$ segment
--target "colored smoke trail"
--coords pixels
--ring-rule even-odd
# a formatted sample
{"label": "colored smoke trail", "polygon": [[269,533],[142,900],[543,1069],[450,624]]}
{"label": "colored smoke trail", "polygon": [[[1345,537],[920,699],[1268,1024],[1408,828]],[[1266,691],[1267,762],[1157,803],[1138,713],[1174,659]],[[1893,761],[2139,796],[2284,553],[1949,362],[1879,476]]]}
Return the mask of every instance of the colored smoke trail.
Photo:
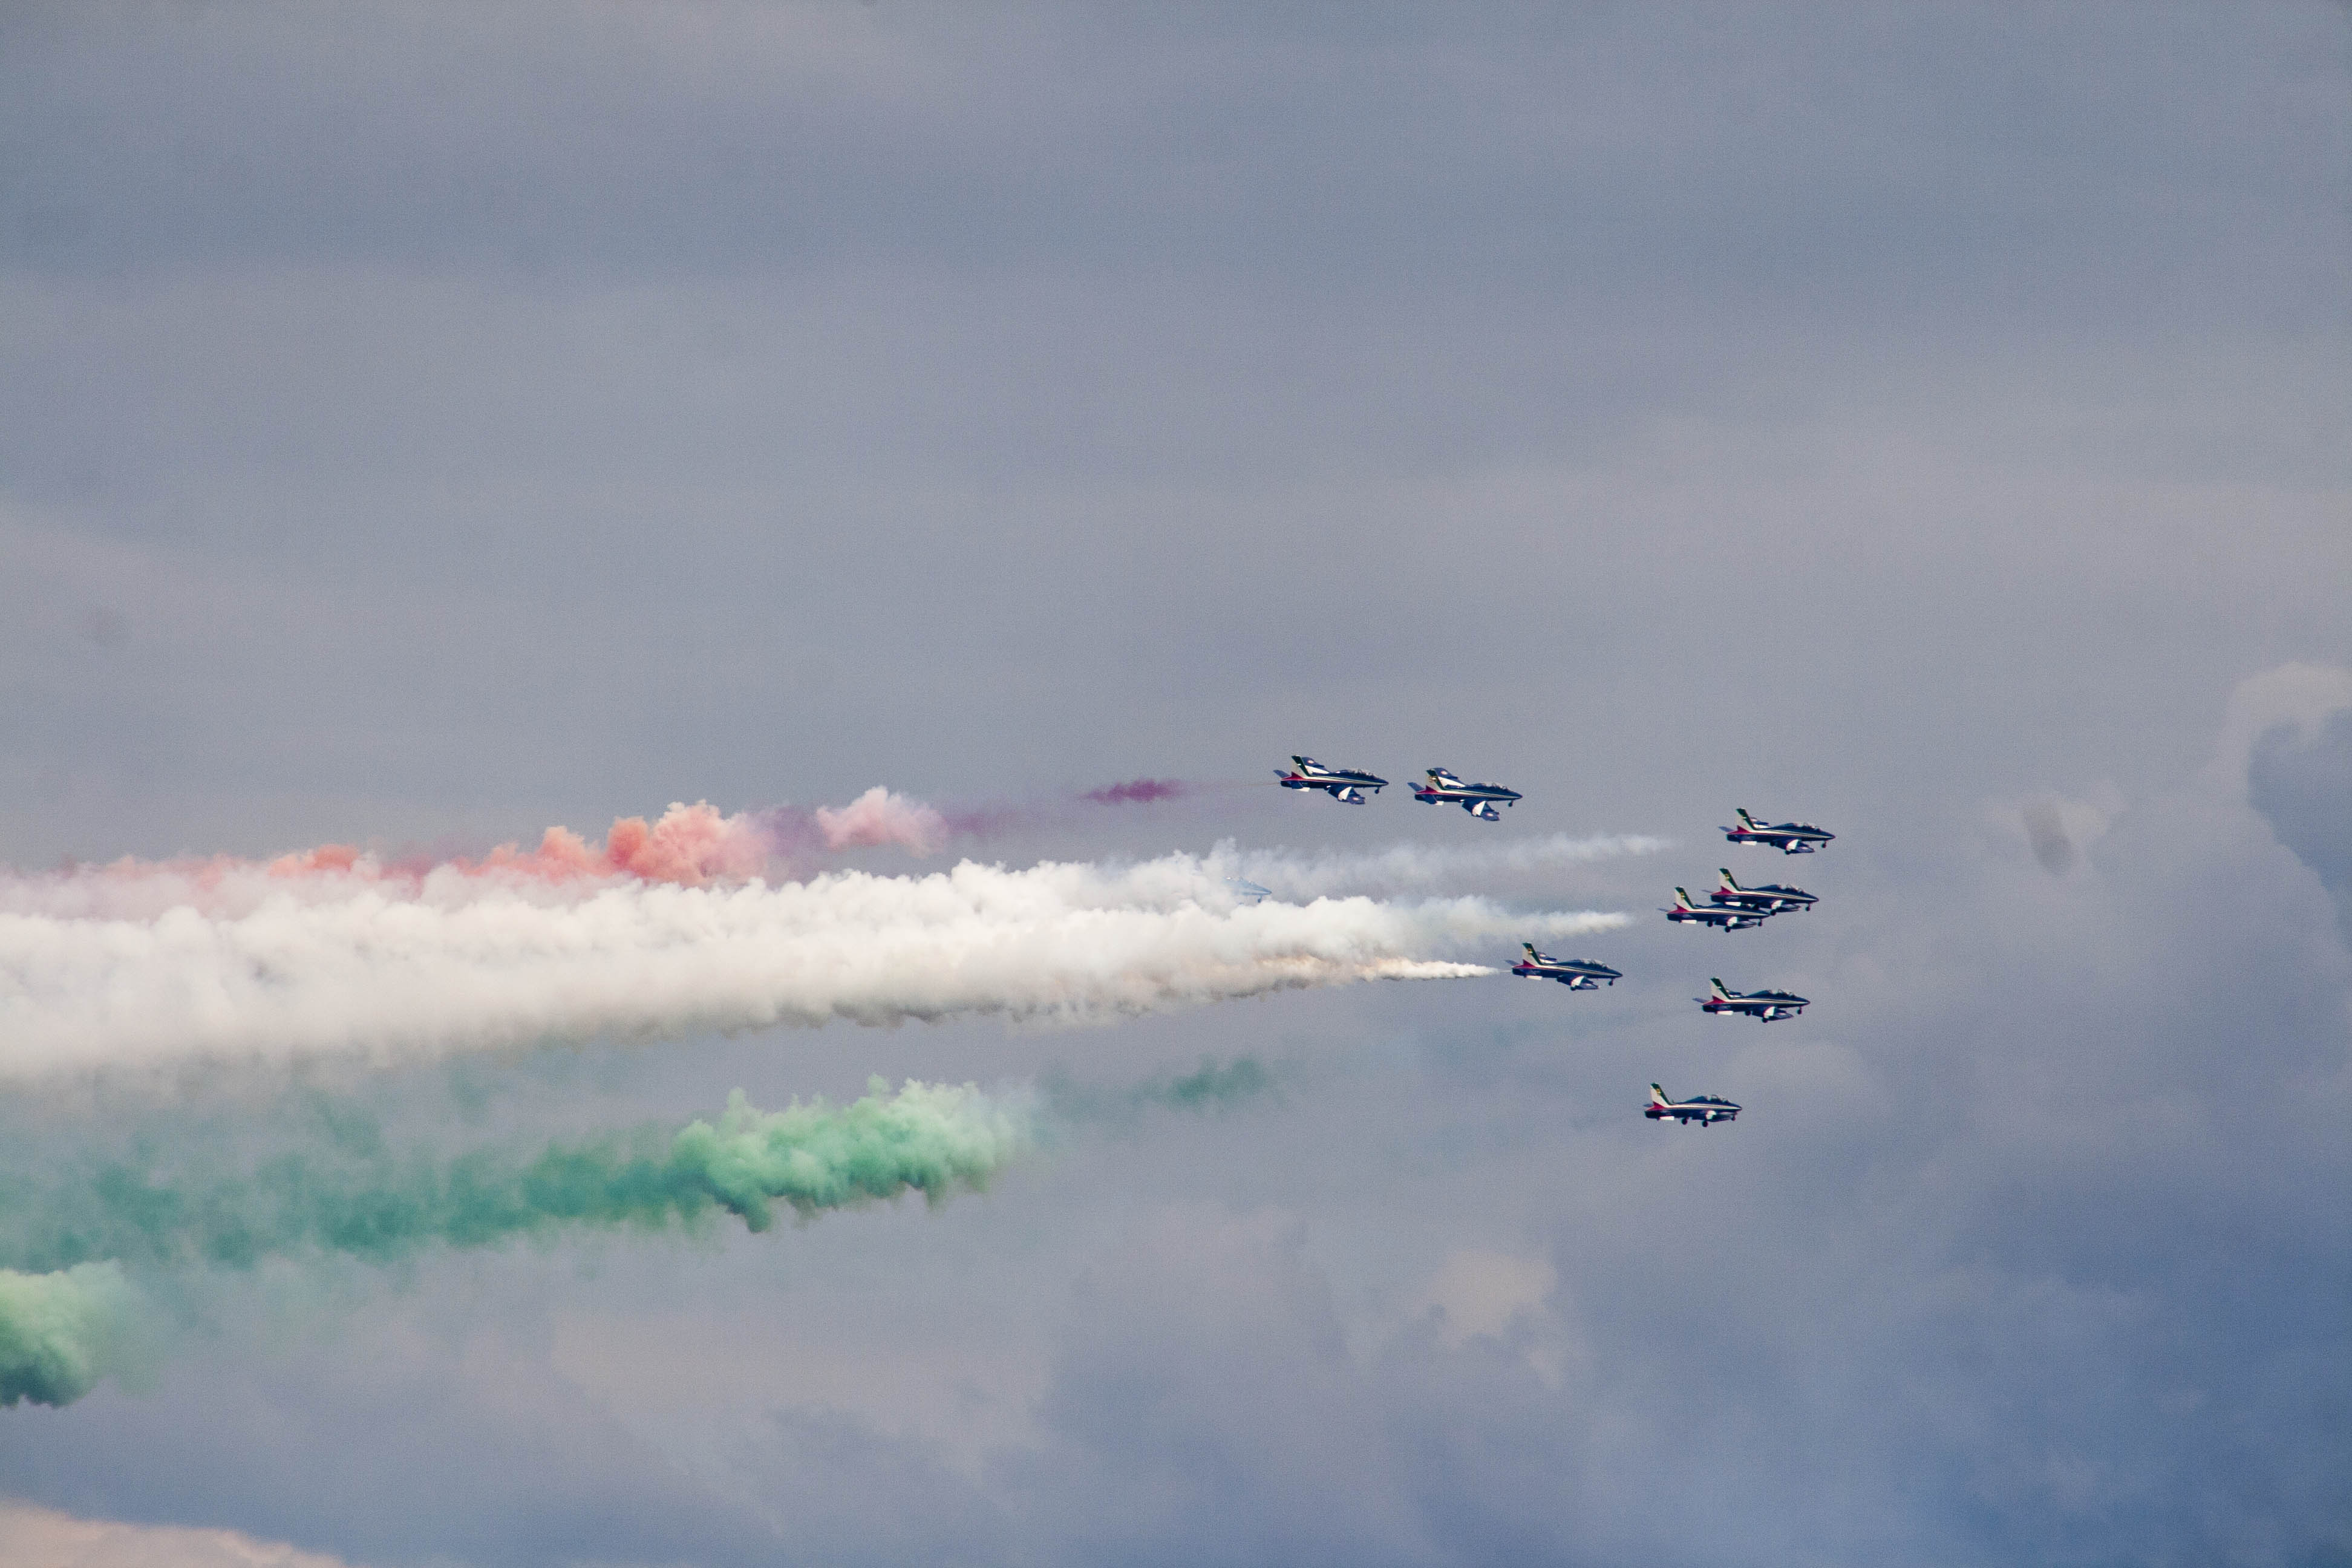
{"label": "colored smoke trail", "polygon": [[876,1079],[865,1097],[838,1109],[820,1099],[771,1113],[751,1107],[739,1089],[717,1119],[549,1144],[526,1159],[493,1147],[441,1162],[423,1154],[397,1155],[374,1140],[344,1137],[269,1159],[249,1173],[173,1168],[163,1152],[98,1165],[49,1190],[12,1191],[0,1253],[10,1267],[50,1271],[103,1260],[142,1268],[251,1267],[265,1259],[334,1254],[388,1263],[434,1245],[472,1249],[574,1226],[657,1233],[692,1229],[722,1210],[756,1234],[771,1228],[779,1203],[804,1217],[918,1192],[935,1204],[958,1189],[975,1190],[1034,1142],[1028,1098],[910,1080],[896,1092]]}
{"label": "colored smoke trail", "polygon": [[[451,884],[485,882],[561,896],[609,882],[634,880],[694,886],[804,874],[828,857],[860,848],[896,847],[924,858],[952,845],[1052,825],[1067,808],[1006,803],[945,812],[878,784],[840,807],[780,805],[726,815],[706,802],[672,804],[658,818],[617,818],[601,843],[561,825],[546,827],[535,847],[509,842],[475,856],[382,855],[345,844],[329,844],[259,860],[216,855],[147,861],[131,858],[47,873],[0,871],[0,912],[148,920],[183,904],[207,914],[245,914],[280,896],[331,902],[362,886],[396,897],[446,897]],[[1197,794],[1201,786],[1177,780],[1137,779],[1087,792],[1075,798],[1098,806],[1149,803]]]}
{"label": "colored smoke trail", "polygon": [[1197,1069],[1181,1075],[1161,1076],[1118,1089],[1085,1081],[1058,1069],[1041,1075],[1039,1086],[1051,1118],[1068,1123],[1130,1123],[1147,1110],[1226,1111],[1259,1100],[1276,1091],[1276,1077],[1255,1059],[1242,1056],[1223,1066],[1206,1056]]}
{"label": "colored smoke trail", "polygon": [[551,1143],[528,1160],[488,1148],[446,1162],[345,1145],[280,1155],[247,1174],[173,1171],[149,1160],[100,1165],[47,1190],[10,1192],[0,1268],[0,1403],[70,1404],[114,1367],[140,1304],[123,1268],[249,1268],[266,1259],[344,1255],[381,1264],[434,1247],[474,1249],[578,1226],[655,1233],[697,1230],[721,1211],[756,1233],[771,1227],[779,1203],[804,1217],[919,1193],[936,1205],[957,1190],[977,1190],[1034,1143],[1028,1100],[911,1080],[894,1094],[877,1079],[866,1097],[837,1110],[821,1100],[772,1113],[755,1110],[738,1090],[720,1117],[675,1130]]}
{"label": "colored smoke trail", "polygon": [[79,1398],[114,1369],[119,1352],[128,1338],[136,1300],[118,1264],[84,1263],[58,1271],[26,1273],[0,1268],[0,1407],[25,1401],[60,1406]]}
{"label": "colored smoke trail", "polygon": [[589,1038],[846,1021],[878,1026],[974,1014],[1077,1024],[1291,989],[1377,979],[1461,978],[1494,971],[1425,955],[1611,929],[1628,917],[1587,911],[1517,915],[1477,897],[1389,903],[1359,898],[1250,904],[1237,900],[1214,861],[1177,855],[1120,868],[1049,862],[1018,871],[973,864],[919,878],[836,872],[802,883],[702,887],[627,882],[552,903],[529,889],[460,879],[403,900],[360,883],[332,900],[268,899],[248,912],[215,916],[181,906],[148,921],[0,913],[0,1079],[214,1058],[264,1061],[331,1051],[392,1059]]}
{"label": "colored smoke trail", "polygon": [[1182,781],[1140,778],[1082,793],[1080,798],[1097,805],[1111,805],[1150,803],[1181,797],[1193,792],[1193,787]]}
{"label": "colored smoke trail", "polygon": [[944,817],[929,807],[877,785],[843,808],[782,806],[726,816],[706,803],[674,804],[658,819],[616,819],[604,841],[595,844],[562,826],[547,827],[535,849],[503,844],[477,858],[385,858],[343,845],[328,845],[261,861],[222,856],[150,861],[127,858],[52,873],[0,873],[0,913],[150,921],[182,906],[206,915],[240,916],[275,901],[336,902],[369,889],[388,897],[451,902],[485,885],[543,899],[575,898],[608,883],[649,882],[699,887],[798,868],[815,856],[893,844],[924,856],[937,851],[951,835]]}
{"label": "colored smoke trail", "polygon": [[935,1207],[958,1191],[978,1191],[1039,1144],[1045,1123],[1127,1121],[1148,1110],[1229,1110],[1270,1093],[1274,1079],[1255,1059],[1241,1058],[1114,1090],[1055,1077],[1045,1096],[908,1081],[895,1092],[877,1078],[862,1099],[836,1109],[821,1099],[763,1113],[736,1090],[722,1115],[671,1130],[650,1127],[522,1147],[485,1147],[450,1158],[388,1149],[363,1111],[331,1106],[294,1148],[254,1160],[224,1159],[204,1135],[140,1140],[126,1157],[44,1166],[40,1179],[0,1179],[0,1404],[69,1405],[164,1330],[168,1313],[150,1305],[132,1281],[204,1269],[250,1269],[268,1261],[310,1264],[339,1256],[374,1265],[398,1263],[431,1249],[479,1249],[582,1230],[649,1235],[701,1234],[723,1213],[756,1234],[772,1228],[780,1204],[803,1219],[919,1193]]}

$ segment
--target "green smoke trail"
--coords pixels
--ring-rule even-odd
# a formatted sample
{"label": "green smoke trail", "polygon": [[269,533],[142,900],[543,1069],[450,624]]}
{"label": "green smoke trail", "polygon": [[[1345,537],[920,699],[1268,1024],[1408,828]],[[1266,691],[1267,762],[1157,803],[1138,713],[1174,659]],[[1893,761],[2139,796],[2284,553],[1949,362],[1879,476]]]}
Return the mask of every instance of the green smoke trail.
{"label": "green smoke trail", "polygon": [[1213,1058],[1203,1057],[1199,1068],[1182,1075],[1159,1077],[1122,1088],[1109,1088],[1082,1081],[1059,1069],[1043,1074],[1038,1081],[1051,1119],[1065,1123],[1132,1125],[1150,1110],[1172,1110],[1197,1112],[1223,1112],[1271,1094],[1277,1088],[1275,1075],[1251,1057],[1238,1057],[1221,1067]]}
{"label": "green smoke trail", "polygon": [[[895,1093],[877,1078],[865,1097],[837,1109],[820,1099],[771,1113],[751,1107],[739,1089],[717,1119],[548,1143],[531,1156],[492,1146],[445,1159],[426,1151],[394,1152],[369,1118],[328,1100],[311,1102],[316,1129],[301,1146],[245,1169],[207,1163],[205,1140],[184,1138],[68,1171],[46,1184],[0,1177],[0,1403],[70,1404],[119,1365],[142,1300],[124,1271],[253,1267],[267,1259],[345,1256],[386,1264],[431,1247],[476,1248],[583,1227],[658,1233],[698,1229],[728,1214],[756,1233],[772,1227],[780,1204],[803,1217],[918,1192],[936,1205],[959,1189],[977,1190],[1036,1141],[1030,1100],[910,1080]],[[1269,1093],[1275,1080],[1256,1061],[1244,1058],[1118,1089],[1091,1089],[1057,1077],[1045,1084],[1047,1118],[1069,1122],[1131,1120],[1147,1110],[1223,1110]]]}
{"label": "green smoke trail", "polygon": [[721,1210],[757,1232],[769,1228],[779,1203],[804,1215],[919,1191],[935,1204],[959,1187],[976,1188],[1030,1143],[1024,1109],[964,1088],[910,1082],[894,1095],[877,1079],[866,1097],[837,1110],[821,1100],[772,1113],[751,1108],[739,1089],[717,1121],[551,1144],[526,1162],[492,1148],[442,1162],[425,1152],[400,1157],[384,1149],[366,1122],[331,1123],[328,1147],[279,1154],[247,1175],[174,1172],[141,1160],[110,1162],[31,1200],[14,1194],[12,1235],[0,1241],[0,1263],[45,1272],[100,1259],[164,1268],[200,1264],[247,1268],[267,1258],[336,1252],[382,1263],[433,1245],[470,1249],[571,1226],[664,1230],[693,1226]]}
{"label": "green smoke trail", "polygon": [[523,1162],[493,1148],[439,1163],[426,1154],[392,1155],[363,1120],[330,1118],[326,1148],[278,1155],[247,1175],[171,1172],[148,1160],[115,1161],[37,1193],[16,1182],[6,1195],[7,1237],[0,1241],[0,1403],[70,1404],[112,1369],[137,1300],[122,1268],[251,1267],[265,1258],[341,1254],[384,1263],[429,1247],[479,1247],[575,1226],[663,1231],[695,1228],[723,1211],[756,1232],[771,1227],[779,1204],[804,1216],[919,1192],[935,1205],[958,1189],[976,1189],[1032,1143],[1026,1108],[964,1088],[908,1082],[894,1095],[877,1079],[866,1097],[839,1109],[819,1100],[763,1113],[737,1091],[717,1120],[553,1144]]}
{"label": "green smoke trail", "polygon": [[28,1274],[0,1268],[0,1406],[12,1406],[23,1401],[60,1406],[82,1396],[110,1370],[125,1336],[134,1300],[118,1265],[99,1262],[52,1273]]}
{"label": "green smoke trail", "polygon": [[1205,1057],[1199,1070],[1171,1080],[1163,1086],[1146,1085],[1134,1091],[1138,1098],[1180,1109],[1197,1110],[1232,1109],[1272,1091],[1274,1077],[1254,1058],[1239,1058],[1221,1068]]}

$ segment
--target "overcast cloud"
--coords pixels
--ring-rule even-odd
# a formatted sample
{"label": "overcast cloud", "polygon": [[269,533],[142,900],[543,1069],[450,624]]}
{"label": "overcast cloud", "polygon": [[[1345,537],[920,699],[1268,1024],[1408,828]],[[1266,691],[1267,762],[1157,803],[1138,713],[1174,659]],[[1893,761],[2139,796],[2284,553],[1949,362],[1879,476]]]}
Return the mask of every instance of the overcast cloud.
{"label": "overcast cloud", "polygon": [[[1086,1028],[851,1025],[520,1050],[446,1065],[311,1064],[15,1085],[0,1108],[0,1174],[62,1170],[141,1146],[284,1154],[331,1122],[444,1151],[860,1092],[870,1076],[1121,1092],[1244,1056],[1272,1074],[1266,1094],[1079,1121],[980,1193],[683,1241],[608,1235],[374,1267],[296,1259],[142,1279],[158,1318],[146,1360],[73,1405],[0,1410],[0,1552],[147,1543],[148,1562],[210,1563],[263,1542],[349,1564],[2044,1563],[2340,1567],[2352,1561],[2352,23],[2342,6],[954,6],[16,5],[0,17],[0,858],[11,866],[354,846],[463,855],[705,799],[724,812],[845,804],[878,784],[949,810],[1022,805],[981,858],[1142,861],[1234,842],[1238,865],[1422,867],[1436,849],[1498,847],[1440,891],[1637,919],[1561,944],[1626,973],[1593,994],[1496,978],[1286,993]],[[1388,791],[1361,811],[1257,785],[1297,751],[1402,781],[1438,763],[1525,792],[1496,826]],[[1819,908],[1729,936],[1671,927],[1652,911],[1722,865],[1821,894]],[[1710,974],[1814,997],[1802,1019],[1760,1027],[1692,1006]],[[1812,860],[1724,844],[1736,805],[1838,831]],[[1748,1107],[1706,1132],[1640,1119],[1650,1081]],[[1038,805],[1142,776],[1217,786],[1116,810]],[[1672,841],[1589,859],[1541,848],[1601,834]],[[851,862],[890,874],[951,865],[886,847]]]}

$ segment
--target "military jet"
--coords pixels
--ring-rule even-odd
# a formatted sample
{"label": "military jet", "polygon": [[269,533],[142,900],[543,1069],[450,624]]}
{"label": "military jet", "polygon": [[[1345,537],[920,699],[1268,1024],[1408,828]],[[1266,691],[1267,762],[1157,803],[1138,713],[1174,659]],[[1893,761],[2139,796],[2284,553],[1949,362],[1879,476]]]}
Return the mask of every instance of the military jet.
{"label": "military jet", "polygon": [[1472,816],[1490,823],[1500,819],[1496,804],[1509,805],[1523,797],[1519,793],[1497,784],[1486,783],[1466,784],[1445,768],[1426,769],[1428,783],[1412,786],[1415,798],[1423,804],[1456,804]]}
{"label": "military jet", "polygon": [[1225,884],[1238,899],[1248,899],[1253,904],[1261,902],[1271,894],[1272,890],[1241,878],[1226,878]]}
{"label": "military jet", "polygon": [[1597,989],[1603,981],[1611,984],[1622,974],[1608,966],[1587,961],[1558,959],[1539,952],[1531,943],[1522,943],[1528,955],[1526,960],[1512,966],[1514,975],[1555,980],[1573,990]]}
{"label": "military jet", "polygon": [[1388,781],[1364,771],[1326,768],[1307,756],[1294,755],[1295,771],[1276,770],[1276,776],[1285,789],[1322,790],[1342,804],[1361,805],[1366,803],[1365,788],[1376,794]]}
{"label": "military jet", "polygon": [[1712,903],[1754,910],[1768,915],[1793,909],[1809,909],[1818,901],[1816,897],[1795,888],[1770,884],[1749,888],[1741,888],[1727,868],[1719,868],[1723,885],[1709,895]]}
{"label": "military jet", "polygon": [[1685,888],[1676,886],[1675,906],[1664,911],[1671,921],[1677,923],[1696,922],[1727,931],[1760,926],[1773,912],[1725,903],[1695,904]]}
{"label": "military jet", "polygon": [[1779,848],[1787,854],[1811,853],[1833,839],[1834,835],[1811,825],[1790,822],[1767,826],[1756,822],[1743,807],[1735,811],[1738,825],[1724,828],[1727,840],[1734,843],[1753,843]]}
{"label": "military jet", "polygon": [[1738,1104],[1712,1096],[1700,1095],[1685,1101],[1675,1101],[1667,1097],[1660,1085],[1653,1083],[1650,1102],[1643,1113],[1649,1120],[1675,1119],[1685,1125],[1696,1121],[1703,1127],[1710,1126],[1717,1121],[1729,1121],[1736,1119],[1741,1109]]}
{"label": "military jet", "polygon": [[1766,1023],[1797,1016],[1809,1005],[1809,999],[1790,993],[1768,990],[1748,993],[1729,992],[1719,978],[1711,978],[1711,995],[1696,999],[1708,1014],[1736,1013],[1748,1015]]}

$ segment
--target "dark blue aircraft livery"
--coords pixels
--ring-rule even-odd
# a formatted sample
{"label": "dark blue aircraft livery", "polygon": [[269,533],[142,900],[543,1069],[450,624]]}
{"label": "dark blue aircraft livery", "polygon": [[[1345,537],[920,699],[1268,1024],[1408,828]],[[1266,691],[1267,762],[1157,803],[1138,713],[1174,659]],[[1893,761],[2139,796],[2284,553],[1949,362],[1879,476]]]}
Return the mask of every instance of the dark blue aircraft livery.
{"label": "dark blue aircraft livery", "polygon": [[1816,896],[1792,887],[1770,884],[1742,888],[1727,868],[1720,868],[1721,886],[1710,894],[1710,902],[1752,910],[1769,915],[1792,909],[1809,909],[1818,901]]}
{"label": "dark blue aircraft livery", "polygon": [[1622,973],[1608,966],[1589,961],[1559,959],[1540,952],[1530,943],[1522,943],[1528,957],[1513,965],[1511,972],[1517,976],[1543,978],[1557,981],[1572,990],[1597,989],[1603,982],[1612,984]]}
{"label": "dark blue aircraft livery", "polygon": [[1746,929],[1761,925],[1773,911],[1725,903],[1695,904],[1685,889],[1676,886],[1675,906],[1664,911],[1671,922],[1702,924],[1726,931]]}
{"label": "dark blue aircraft livery", "polygon": [[1427,784],[1413,785],[1414,797],[1423,804],[1455,804],[1475,817],[1490,822],[1499,821],[1499,814],[1495,808],[1497,804],[1508,805],[1522,798],[1519,793],[1498,784],[1486,783],[1467,784],[1446,769],[1433,767],[1427,770]]}
{"label": "dark blue aircraft livery", "polygon": [[1719,978],[1711,978],[1710,996],[1696,999],[1709,1015],[1728,1013],[1747,1015],[1767,1023],[1798,1016],[1809,1003],[1809,999],[1790,993],[1768,990],[1747,993],[1729,991]]}
{"label": "dark blue aircraft livery", "polygon": [[1835,836],[1812,825],[1791,822],[1770,825],[1758,824],[1743,807],[1736,810],[1737,825],[1723,829],[1729,842],[1759,844],[1781,849],[1786,854],[1811,853],[1832,840]]}
{"label": "dark blue aircraft livery", "polygon": [[1322,790],[1342,804],[1360,805],[1366,804],[1365,789],[1376,793],[1390,781],[1364,771],[1324,768],[1311,758],[1294,754],[1295,771],[1276,770],[1276,775],[1285,789]]}
{"label": "dark blue aircraft livery", "polygon": [[1736,1119],[1741,1109],[1739,1105],[1713,1096],[1700,1095],[1681,1102],[1671,1100],[1658,1084],[1652,1083],[1650,1102],[1643,1113],[1648,1119],[1661,1121],[1672,1119],[1687,1125],[1694,1121],[1706,1128],[1718,1121],[1728,1121]]}

